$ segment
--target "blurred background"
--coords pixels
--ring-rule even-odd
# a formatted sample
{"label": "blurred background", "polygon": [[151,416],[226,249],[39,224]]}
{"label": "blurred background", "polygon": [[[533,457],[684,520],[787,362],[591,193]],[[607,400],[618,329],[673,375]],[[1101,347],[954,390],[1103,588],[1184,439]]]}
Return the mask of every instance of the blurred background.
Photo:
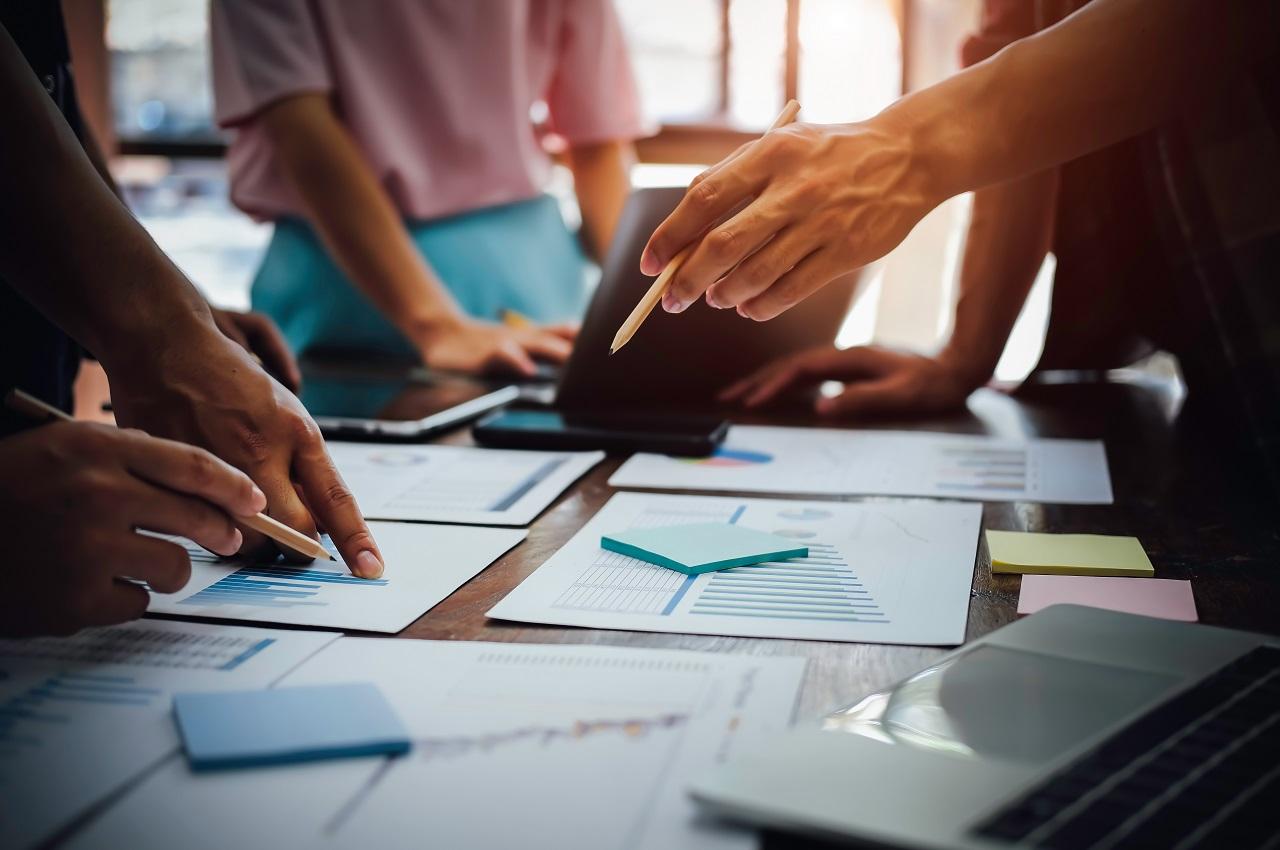
{"label": "blurred background", "polygon": [[[960,42],[976,23],[979,0],[599,0],[615,3],[627,36],[645,110],[658,132],[638,144],[637,185],[683,185],[697,172],[764,130],[790,96],[802,102],[801,121],[842,122],[870,117],[903,93],[955,72]],[[81,91],[87,118],[112,159],[112,167],[146,228],[216,305],[246,308],[249,282],[269,232],[229,205],[223,156],[226,142],[213,123],[209,64],[207,0],[63,0],[77,63],[98,65],[80,78],[97,82],[94,91]],[[842,346],[873,342],[932,352],[947,336],[969,199],[962,197],[948,202],[925,219],[899,249],[867,274],[839,341]],[[1052,262],[1049,258],[996,373],[1003,382],[1022,379],[1038,358],[1047,316]],[[568,170],[558,169],[551,191],[562,198],[567,218],[576,219]],[[543,141],[554,151],[556,140],[548,135]]]}

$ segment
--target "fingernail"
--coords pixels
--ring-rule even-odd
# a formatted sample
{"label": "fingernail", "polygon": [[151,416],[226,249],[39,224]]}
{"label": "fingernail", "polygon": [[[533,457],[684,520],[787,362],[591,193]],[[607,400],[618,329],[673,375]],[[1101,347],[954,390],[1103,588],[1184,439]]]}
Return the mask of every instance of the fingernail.
{"label": "fingernail", "polygon": [[258,486],[254,485],[251,492],[252,503],[256,506],[255,511],[260,511],[266,508],[267,502],[265,494]]}
{"label": "fingernail", "polygon": [[650,276],[655,276],[661,272],[662,266],[657,257],[650,249],[646,248],[642,253],[640,267],[643,274]]}
{"label": "fingernail", "polygon": [[664,311],[671,313],[681,313],[686,309],[686,305],[671,293],[669,292],[663,295],[662,304]]}
{"label": "fingernail", "polygon": [[713,296],[711,292],[708,292],[705,297],[706,304],[715,309],[724,309],[731,305],[721,303]]}
{"label": "fingernail", "polygon": [[371,579],[375,579],[381,576],[383,572],[383,565],[376,555],[372,550],[363,550],[357,555],[355,563],[357,569],[357,573],[362,577]]}
{"label": "fingernail", "polygon": [[233,528],[233,534],[232,541],[230,545],[231,555],[239,551],[243,544],[243,536],[241,532],[238,528]]}

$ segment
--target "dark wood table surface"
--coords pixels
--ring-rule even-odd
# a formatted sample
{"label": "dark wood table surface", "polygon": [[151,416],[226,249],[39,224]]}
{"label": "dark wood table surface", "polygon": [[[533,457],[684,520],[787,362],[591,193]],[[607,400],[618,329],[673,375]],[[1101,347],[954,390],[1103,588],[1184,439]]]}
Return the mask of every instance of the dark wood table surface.
{"label": "dark wood table surface", "polygon": [[[1176,401],[1168,390],[1152,384],[1044,384],[1024,388],[1015,396],[984,389],[971,398],[968,413],[928,421],[874,423],[868,426],[1011,436],[1105,439],[1115,497],[1114,505],[1056,505],[1024,502],[984,504],[983,525],[995,529],[1137,535],[1149,553],[1158,577],[1191,579],[1201,622],[1280,634],[1280,516],[1242,446],[1173,415]],[[572,487],[532,524],[526,540],[400,634],[403,638],[618,645],[805,657],[809,663],[796,714],[797,723],[810,721],[871,691],[890,685],[942,656],[944,648],[616,631],[521,624],[488,619],[484,613],[554,553],[616,492],[606,482],[622,459],[610,457]],[[1020,577],[992,575],[985,543],[978,543],[965,639],[973,639],[1015,620]],[[743,421],[793,425],[824,425],[803,414],[774,414]],[[441,442],[466,445],[471,440],[465,430],[446,436]]]}

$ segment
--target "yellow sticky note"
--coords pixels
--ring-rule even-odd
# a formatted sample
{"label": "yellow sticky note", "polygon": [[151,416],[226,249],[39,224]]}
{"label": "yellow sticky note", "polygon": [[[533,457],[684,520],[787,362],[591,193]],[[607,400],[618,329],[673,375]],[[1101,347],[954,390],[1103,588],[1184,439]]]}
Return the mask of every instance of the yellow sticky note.
{"label": "yellow sticky note", "polygon": [[1056,534],[986,530],[986,536],[992,562],[992,573],[1013,573],[1036,574],[1149,577],[1154,575],[1154,569],[1139,541],[1134,537],[1085,534]]}

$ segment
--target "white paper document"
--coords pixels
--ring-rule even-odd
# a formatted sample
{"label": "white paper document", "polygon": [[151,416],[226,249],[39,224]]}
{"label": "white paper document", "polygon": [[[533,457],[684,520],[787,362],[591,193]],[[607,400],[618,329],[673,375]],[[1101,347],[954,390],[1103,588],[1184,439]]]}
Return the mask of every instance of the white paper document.
{"label": "white paper document", "polygon": [[265,688],[339,636],[335,633],[286,631],[145,620],[124,626],[87,630],[73,637],[0,641],[0,847],[19,848],[42,843],[128,781],[179,749],[180,742],[170,714],[173,692]]}
{"label": "white paper document", "polygon": [[368,519],[513,526],[528,525],[570,485],[604,458],[603,452],[554,452],[492,449],[434,445],[399,445],[329,442],[329,452]]}
{"label": "white paper document", "polygon": [[[188,543],[192,565],[192,578],[181,591],[171,594],[152,593],[149,612],[392,633],[404,628],[525,538],[524,530],[374,522],[369,525],[385,560],[384,576],[375,580],[354,577],[341,562],[319,561],[299,566],[281,562],[249,563],[240,559],[222,559]],[[332,550],[332,545],[326,536],[323,543]]]}
{"label": "white paper document", "polygon": [[278,848],[556,848],[560,850],[712,850],[754,847],[754,834],[699,818],[685,791],[693,777],[788,726],[805,665],[801,659],[587,646],[548,646],[346,638],[339,641],[281,682],[282,687],[365,680],[377,685],[409,729],[414,747],[408,755],[194,775],[180,758],[165,764],[72,839],[72,847],[187,848],[269,847]]}
{"label": "white paper document", "polygon": [[1101,441],[1054,439],[1021,440],[944,433],[733,426],[723,446],[710,458],[694,459],[636,453],[609,478],[613,487],[825,495],[894,495],[986,501],[1026,501],[1050,503],[1111,504],[1113,497],[1105,451]]}
{"label": "white paper document", "polygon": [[[947,645],[963,642],[981,515],[981,505],[937,502],[845,503],[623,493],[614,496],[578,534],[488,612],[491,618],[593,628],[860,642]],[[635,529],[708,522],[728,522],[794,539],[809,546],[809,557],[754,565],[690,576],[600,548],[601,535]]]}

